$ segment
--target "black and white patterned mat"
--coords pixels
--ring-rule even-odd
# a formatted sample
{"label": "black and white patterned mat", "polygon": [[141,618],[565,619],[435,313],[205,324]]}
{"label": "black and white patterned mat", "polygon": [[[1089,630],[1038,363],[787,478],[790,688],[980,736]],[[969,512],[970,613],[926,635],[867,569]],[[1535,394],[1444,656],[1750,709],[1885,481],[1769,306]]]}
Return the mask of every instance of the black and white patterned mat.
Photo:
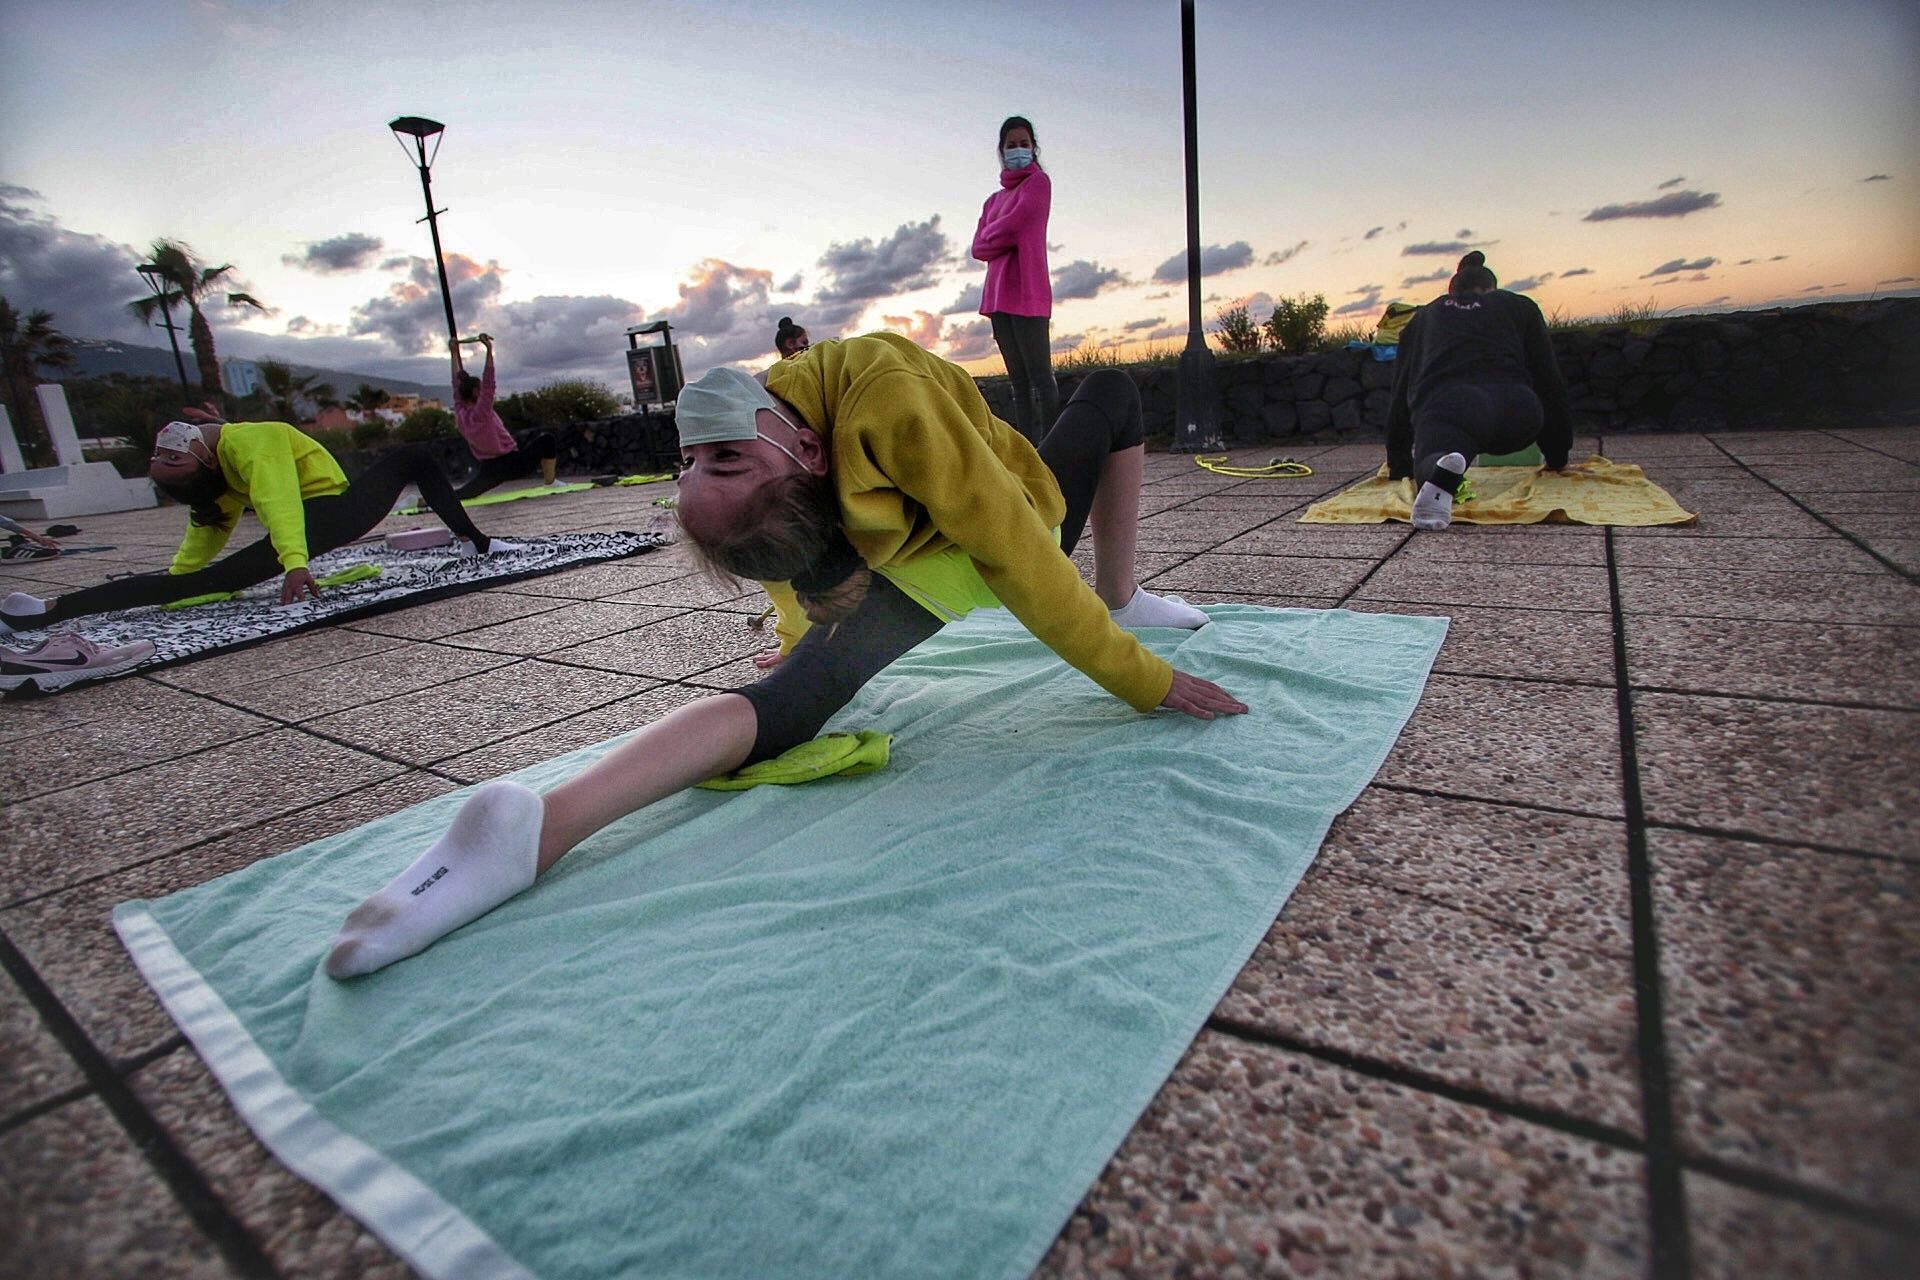
{"label": "black and white patterned mat", "polygon": [[[650,532],[582,532],[515,539],[517,550],[486,556],[456,556],[450,548],[410,551],[388,550],[380,540],[344,547],[315,558],[309,566],[317,580],[367,563],[380,566],[380,576],[323,589],[319,599],[281,607],[278,576],[230,599],[173,610],[150,606],[92,615],[49,628],[19,631],[3,643],[25,651],[59,631],[77,631],[105,649],[144,639],[155,642],[152,657],[103,679],[148,670],[328,624],[436,600],[586,564],[640,554],[673,541],[668,533]],[[39,692],[29,686],[9,696],[35,696]]]}

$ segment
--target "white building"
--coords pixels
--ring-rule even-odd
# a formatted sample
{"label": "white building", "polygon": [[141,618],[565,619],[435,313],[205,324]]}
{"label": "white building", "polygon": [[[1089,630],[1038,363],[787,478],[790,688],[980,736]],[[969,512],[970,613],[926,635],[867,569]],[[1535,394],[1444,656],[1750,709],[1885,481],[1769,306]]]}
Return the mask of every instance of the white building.
{"label": "white building", "polygon": [[258,389],[260,383],[258,366],[251,360],[236,358],[224,358],[219,361],[222,386],[227,393],[237,397],[243,397]]}

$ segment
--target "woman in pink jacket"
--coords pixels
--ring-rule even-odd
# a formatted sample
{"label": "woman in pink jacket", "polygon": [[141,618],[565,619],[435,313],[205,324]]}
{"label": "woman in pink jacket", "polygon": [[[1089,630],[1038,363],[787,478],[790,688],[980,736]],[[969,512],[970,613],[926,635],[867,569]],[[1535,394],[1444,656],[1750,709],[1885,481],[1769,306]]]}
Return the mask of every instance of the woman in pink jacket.
{"label": "woman in pink jacket", "polygon": [[1032,124],[1022,116],[1006,118],[999,130],[1000,190],[986,200],[972,244],[971,256],[988,264],[980,310],[988,319],[1007,368],[1014,399],[1015,427],[1037,445],[1058,414],[1059,398],[1050,358],[1051,285],[1045,252],[1051,197],[1050,176],[1041,168]]}

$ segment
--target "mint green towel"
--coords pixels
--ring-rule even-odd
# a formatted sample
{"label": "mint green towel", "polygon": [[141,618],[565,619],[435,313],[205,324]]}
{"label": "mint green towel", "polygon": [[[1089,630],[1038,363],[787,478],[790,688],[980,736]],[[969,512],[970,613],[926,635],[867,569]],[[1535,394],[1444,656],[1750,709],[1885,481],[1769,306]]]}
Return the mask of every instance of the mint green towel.
{"label": "mint green towel", "polygon": [[[690,791],[618,823],[583,845],[532,890],[406,962],[346,985],[322,976],[321,956],[341,918],[443,830],[463,796],[446,796],[155,902],[122,904],[114,920],[138,964],[263,1140],[294,1170],[325,1189],[429,1277],[562,1279],[1025,1277],[1229,986],[1315,855],[1330,821],[1365,788],[1414,708],[1446,626],[1444,619],[1221,605],[1200,632],[1146,631],[1153,649],[1236,692],[1254,711],[1207,724],[1170,713],[1139,716],[1067,667],[998,609],[950,626],[884,672],[828,727],[893,733],[891,766],[865,777],[730,793]],[[533,787],[553,786],[609,743],[516,774]]]}

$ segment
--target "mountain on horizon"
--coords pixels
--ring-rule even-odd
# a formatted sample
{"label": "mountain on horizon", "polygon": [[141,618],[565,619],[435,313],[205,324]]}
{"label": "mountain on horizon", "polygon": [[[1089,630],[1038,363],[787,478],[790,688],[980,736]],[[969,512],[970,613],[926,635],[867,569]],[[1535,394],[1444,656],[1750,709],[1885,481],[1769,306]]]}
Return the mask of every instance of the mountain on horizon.
{"label": "mountain on horizon", "polygon": [[[116,373],[172,379],[178,377],[170,348],[147,347],[113,340],[72,338],[73,366],[53,380],[101,377]],[[351,395],[363,382],[393,394],[446,399],[447,388],[371,374],[321,368],[289,361],[289,367],[297,374],[314,376],[320,381],[332,384],[341,396]],[[190,381],[197,377],[190,352],[182,350]]]}

